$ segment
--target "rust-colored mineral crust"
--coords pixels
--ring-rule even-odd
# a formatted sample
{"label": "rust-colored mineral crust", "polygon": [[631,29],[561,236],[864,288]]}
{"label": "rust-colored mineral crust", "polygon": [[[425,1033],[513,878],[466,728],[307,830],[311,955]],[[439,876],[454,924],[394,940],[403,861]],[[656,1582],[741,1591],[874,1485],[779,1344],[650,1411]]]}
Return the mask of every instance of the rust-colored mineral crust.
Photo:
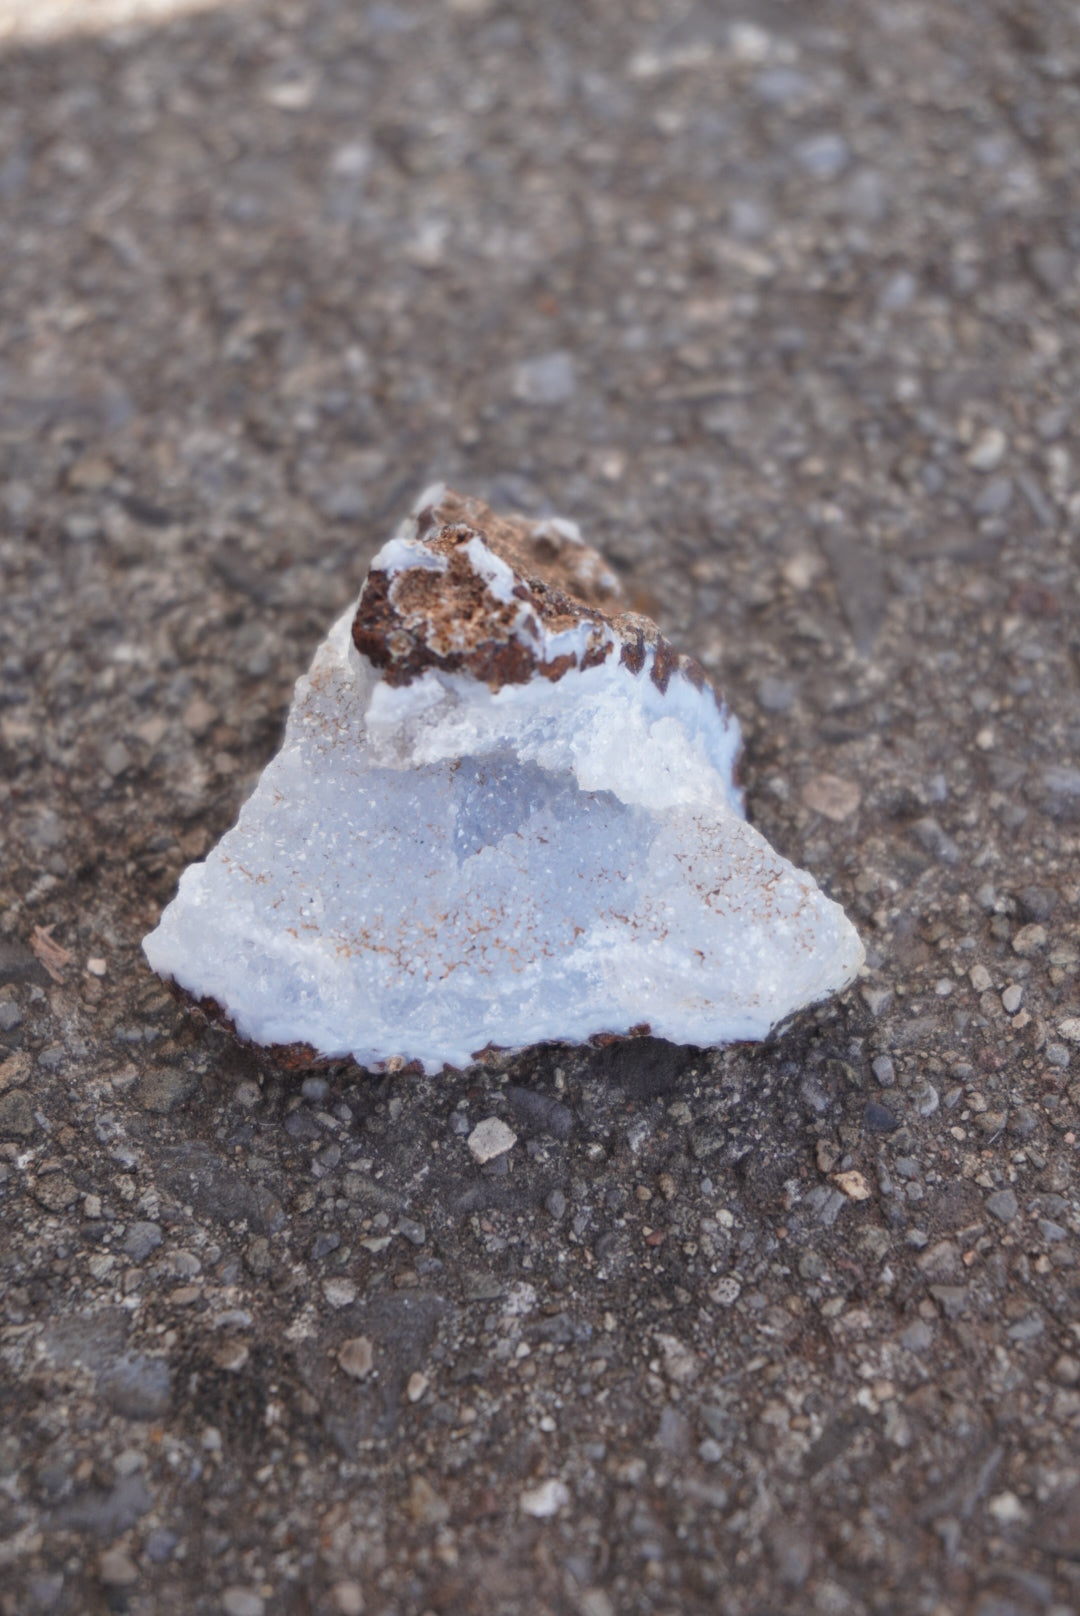
{"label": "rust-colored mineral crust", "polygon": [[[352,626],[353,642],[392,686],[405,686],[430,669],[471,674],[494,690],[541,676],[554,682],[572,670],[590,668],[615,656],[636,675],[652,650],[651,679],[663,693],[675,669],[681,669],[700,690],[708,681],[695,659],[680,656],[648,617],[617,609],[622,585],[598,551],[584,543],[571,522],[496,515],[484,502],[446,490],[420,509],[399,537],[421,547],[437,568],[401,558],[382,571],[376,562],[365,583]],[[475,540],[510,570],[510,578],[492,577]]]}

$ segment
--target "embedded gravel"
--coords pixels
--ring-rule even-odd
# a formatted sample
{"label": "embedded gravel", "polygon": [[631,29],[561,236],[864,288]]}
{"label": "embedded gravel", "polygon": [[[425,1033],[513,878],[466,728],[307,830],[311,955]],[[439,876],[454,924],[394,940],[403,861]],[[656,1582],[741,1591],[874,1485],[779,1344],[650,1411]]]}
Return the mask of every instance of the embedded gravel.
{"label": "embedded gravel", "polygon": [[[332,1616],[515,1615],[1067,1616],[1080,1610],[1080,860],[1079,413],[1080,19],[1058,0],[800,0],[800,4],[570,0],[254,0],[173,23],[0,54],[0,1611],[5,1616]],[[220,835],[277,743],[292,682],[414,491],[439,476],[499,507],[572,516],[618,569],[632,602],[720,679],[748,734],[744,774],[753,821],[847,906],[870,952],[858,986],[758,1047],[707,1053],[650,1042],[533,1050],[441,1076],[288,1071],[179,1007],[138,952],[182,870]]]}

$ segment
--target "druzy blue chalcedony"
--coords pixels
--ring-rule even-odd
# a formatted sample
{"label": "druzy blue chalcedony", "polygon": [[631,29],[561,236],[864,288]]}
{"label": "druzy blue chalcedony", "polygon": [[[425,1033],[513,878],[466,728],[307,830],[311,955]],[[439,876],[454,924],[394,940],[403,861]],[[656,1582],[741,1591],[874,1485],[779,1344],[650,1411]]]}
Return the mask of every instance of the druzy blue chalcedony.
{"label": "druzy blue chalcedony", "polygon": [[316,1054],[377,1065],[396,1058],[461,1066],[489,1046],[511,1047],[648,1028],[659,1037],[705,1046],[762,1037],[789,1014],[846,986],[863,963],[862,945],[843,911],[747,824],[736,777],[739,727],[695,661],[677,654],[649,620],[621,609],[619,581],[570,522],[498,516],[478,501],[431,489],[373,561],[358,602],[333,626],[297,687],[283,742],[231,829],[205,860],[185,870],[177,895],[143,945],[150,964],[197,1000],[211,1001],[242,1037],[263,1045],[308,1045]]}

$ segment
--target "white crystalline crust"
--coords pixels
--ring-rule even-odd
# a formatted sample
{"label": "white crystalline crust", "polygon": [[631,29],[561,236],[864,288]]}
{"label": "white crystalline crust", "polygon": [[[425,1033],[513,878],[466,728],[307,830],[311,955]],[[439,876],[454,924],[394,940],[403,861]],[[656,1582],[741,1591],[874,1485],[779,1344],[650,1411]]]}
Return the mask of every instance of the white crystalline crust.
{"label": "white crystalline crust", "polygon": [[[661,694],[645,666],[636,675],[615,659],[553,681],[540,677],[494,691],[471,677],[433,671],[398,689],[386,684],[351,644],[351,610],[335,625],[298,684],[283,747],[267,767],[235,826],[203,862],[186,869],[175,899],[143,946],[151,966],[196,997],[214,999],[244,1037],[264,1045],[300,1043],[371,1066],[400,1055],[434,1070],[467,1063],[481,1049],[625,1032],[646,1022],[656,1036],[703,1046],[763,1037],[782,1017],[847,985],[863,960],[861,943],[842,911],[745,822],[732,776],[738,727],[679,671]],[[389,549],[377,562],[409,562]]]}

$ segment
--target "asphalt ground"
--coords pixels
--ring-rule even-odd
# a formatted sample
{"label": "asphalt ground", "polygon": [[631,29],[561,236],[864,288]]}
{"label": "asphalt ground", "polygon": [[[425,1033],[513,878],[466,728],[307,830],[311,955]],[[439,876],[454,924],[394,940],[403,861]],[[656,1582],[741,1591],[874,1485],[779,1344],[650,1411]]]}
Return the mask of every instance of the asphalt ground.
{"label": "asphalt ground", "polygon": [[[0,1611],[6,1616],[510,1613],[1065,1616],[1080,1609],[1080,1205],[1076,1167],[1080,999],[1080,627],[1076,619],[1080,14],[1055,3],[525,4],[256,3],[161,24],[5,46],[0,57],[0,1264]],[[869,949],[865,978],[760,1046],[701,1052],[653,1042],[537,1049],[431,1079],[338,1066],[312,1078],[241,1047],[175,1003],[138,952],[184,866],[220,836],[278,742],[292,684],[414,492],[438,477],[505,508],[569,515],[615,565],[634,604],[709,668],[744,724],[750,817],[847,907]],[[489,1116],[510,1125],[514,1148],[481,1166],[466,1139]]]}

